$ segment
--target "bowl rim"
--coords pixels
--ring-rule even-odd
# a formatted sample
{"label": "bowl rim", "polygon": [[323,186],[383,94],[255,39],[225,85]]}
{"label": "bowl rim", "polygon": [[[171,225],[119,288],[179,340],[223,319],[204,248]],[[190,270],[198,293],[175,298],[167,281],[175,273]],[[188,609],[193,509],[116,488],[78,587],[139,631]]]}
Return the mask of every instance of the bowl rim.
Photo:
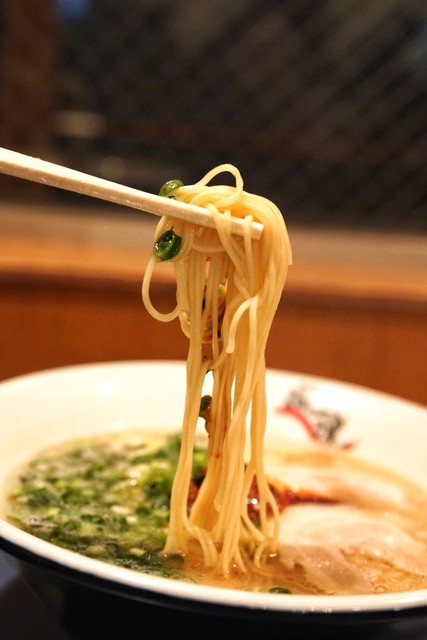
{"label": "bowl rim", "polygon": [[[247,592],[219,587],[213,587],[177,581],[127,569],[93,559],[49,543],[19,529],[0,517],[0,549],[19,558],[60,573],[65,570],[69,578],[118,592],[123,589],[133,597],[143,599],[148,602],[166,602],[180,608],[200,608],[251,612],[261,615],[332,615],[341,616],[356,615],[366,617],[402,615],[404,611],[422,613],[427,606],[427,589],[383,594],[325,596],[321,595],[289,595]],[[3,390],[21,385],[47,382],[51,376],[77,375],[83,371],[102,375],[105,371],[117,373],[131,372],[153,366],[171,368],[186,366],[182,361],[154,360],[135,360],[85,364],[54,368],[14,377],[0,383],[0,402]],[[274,369],[268,369],[273,375],[295,376],[299,379],[331,384],[391,400],[424,412],[427,423],[427,408],[410,401],[360,386],[322,377]]]}

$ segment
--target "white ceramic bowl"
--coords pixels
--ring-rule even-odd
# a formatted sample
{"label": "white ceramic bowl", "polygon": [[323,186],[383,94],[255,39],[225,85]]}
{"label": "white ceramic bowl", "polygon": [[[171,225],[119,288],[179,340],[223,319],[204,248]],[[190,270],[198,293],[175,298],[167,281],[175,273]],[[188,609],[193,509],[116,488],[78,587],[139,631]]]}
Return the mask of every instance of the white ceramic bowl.
{"label": "white ceramic bowl", "polygon": [[[0,548],[20,560],[34,589],[43,582],[42,594],[46,594],[46,584],[56,584],[55,607],[60,602],[63,609],[72,586],[78,586],[79,593],[101,605],[101,611],[112,610],[114,599],[138,607],[160,607],[167,610],[224,617],[235,620],[257,620],[264,626],[270,622],[295,625],[303,621],[367,623],[375,621],[387,622],[403,618],[425,616],[427,608],[427,590],[383,595],[355,596],[304,596],[278,597],[274,594],[244,592],[174,581],[128,570],[82,556],[50,544],[22,531],[0,518]],[[185,388],[184,363],[148,361],[87,365],[51,370],[16,378],[0,384],[0,486],[4,487],[16,467],[44,447],[77,437],[137,427],[175,432],[179,429]],[[269,415],[267,441],[280,441],[285,430],[286,437],[297,440],[308,437],[295,420],[278,411],[288,394],[302,385],[308,389],[312,403],[343,415],[345,422],[337,436],[340,441],[356,441],[359,456],[397,470],[427,488],[426,458],[427,444],[427,410],[421,406],[363,388],[315,377],[279,371],[269,371],[267,381]]]}

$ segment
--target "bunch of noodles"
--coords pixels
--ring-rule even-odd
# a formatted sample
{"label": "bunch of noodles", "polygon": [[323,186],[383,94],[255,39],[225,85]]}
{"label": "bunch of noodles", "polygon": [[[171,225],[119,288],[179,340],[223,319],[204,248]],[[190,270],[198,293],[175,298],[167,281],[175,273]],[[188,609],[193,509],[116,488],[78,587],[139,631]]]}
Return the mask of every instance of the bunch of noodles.
{"label": "bunch of noodles", "polygon": [[[163,218],[156,229],[156,239],[171,228],[182,241],[178,254],[173,258],[177,288],[177,306],[171,313],[163,314],[154,309],[149,296],[150,279],[158,259],[153,255],[147,267],[142,289],[143,300],[149,312],[160,321],[169,321],[178,317],[183,331],[189,338],[186,397],[182,428],[182,445],[171,498],[171,515],[165,552],[187,553],[195,548],[202,551],[204,564],[226,574],[230,569],[245,570],[247,553],[259,564],[263,552],[275,552],[279,532],[277,507],[266,478],[263,463],[263,442],[266,425],[265,348],[271,324],[281,296],[291,258],[291,251],[286,227],[281,213],[274,204],[262,197],[244,192],[240,172],[232,165],[220,165],[194,185],[180,187],[172,193],[176,199],[208,208],[216,222],[216,230]],[[190,513],[187,508],[195,433],[207,374],[212,377],[211,400],[204,416],[209,437],[207,470],[205,478]],[[259,521],[255,524],[248,514],[248,494],[253,482],[257,484]],[[235,177],[235,186],[208,185],[216,175],[226,170]],[[231,216],[245,219],[243,236],[232,235],[227,219]],[[249,233],[251,220],[259,221],[264,227],[261,239],[252,241]]]}

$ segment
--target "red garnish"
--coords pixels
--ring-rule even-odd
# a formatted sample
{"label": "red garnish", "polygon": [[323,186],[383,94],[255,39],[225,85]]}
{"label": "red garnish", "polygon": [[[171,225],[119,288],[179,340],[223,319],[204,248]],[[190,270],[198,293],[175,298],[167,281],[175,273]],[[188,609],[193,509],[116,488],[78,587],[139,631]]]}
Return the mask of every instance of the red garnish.
{"label": "red garnish", "polygon": [[[292,505],[305,503],[328,504],[337,504],[338,500],[307,490],[294,491],[285,485],[277,484],[270,482],[269,487],[278,506],[280,513],[287,507]],[[256,480],[253,480],[247,500],[248,514],[251,520],[255,522],[259,520],[259,492]],[[190,510],[196,499],[203,479],[201,477],[199,482],[191,482],[188,497],[187,506]],[[268,517],[272,515],[271,507],[269,507],[267,513]]]}
{"label": "red garnish", "polygon": [[[328,497],[314,492],[306,490],[294,491],[285,485],[281,486],[271,483],[268,484],[281,513],[287,507],[292,505],[304,503],[329,504],[336,504],[337,500]],[[256,480],[252,484],[247,500],[249,517],[254,521],[258,520],[259,514],[259,492]],[[271,515],[271,507],[268,511],[268,515]]]}

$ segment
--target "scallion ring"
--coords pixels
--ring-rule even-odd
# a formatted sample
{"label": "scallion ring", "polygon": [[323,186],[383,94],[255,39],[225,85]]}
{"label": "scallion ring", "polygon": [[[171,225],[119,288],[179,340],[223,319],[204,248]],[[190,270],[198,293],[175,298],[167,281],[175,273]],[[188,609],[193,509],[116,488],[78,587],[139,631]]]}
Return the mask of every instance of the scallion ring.
{"label": "scallion ring", "polygon": [[153,250],[154,255],[161,261],[168,261],[174,259],[178,254],[181,248],[182,242],[182,238],[175,233],[173,229],[169,229],[161,235],[155,243]]}
{"label": "scallion ring", "polygon": [[212,397],[209,395],[205,395],[201,397],[199,412],[199,417],[204,418],[206,421],[207,417],[207,413],[210,409],[212,401]]}
{"label": "scallion ring", "polygon": [[174,192],[178,189],[183,186],[183,182],[181,180],[177,179],[172,179],[174,180],[170,180],[163,184],[161,188],[160,187],[159,195],[163,197],[174,197]]}

